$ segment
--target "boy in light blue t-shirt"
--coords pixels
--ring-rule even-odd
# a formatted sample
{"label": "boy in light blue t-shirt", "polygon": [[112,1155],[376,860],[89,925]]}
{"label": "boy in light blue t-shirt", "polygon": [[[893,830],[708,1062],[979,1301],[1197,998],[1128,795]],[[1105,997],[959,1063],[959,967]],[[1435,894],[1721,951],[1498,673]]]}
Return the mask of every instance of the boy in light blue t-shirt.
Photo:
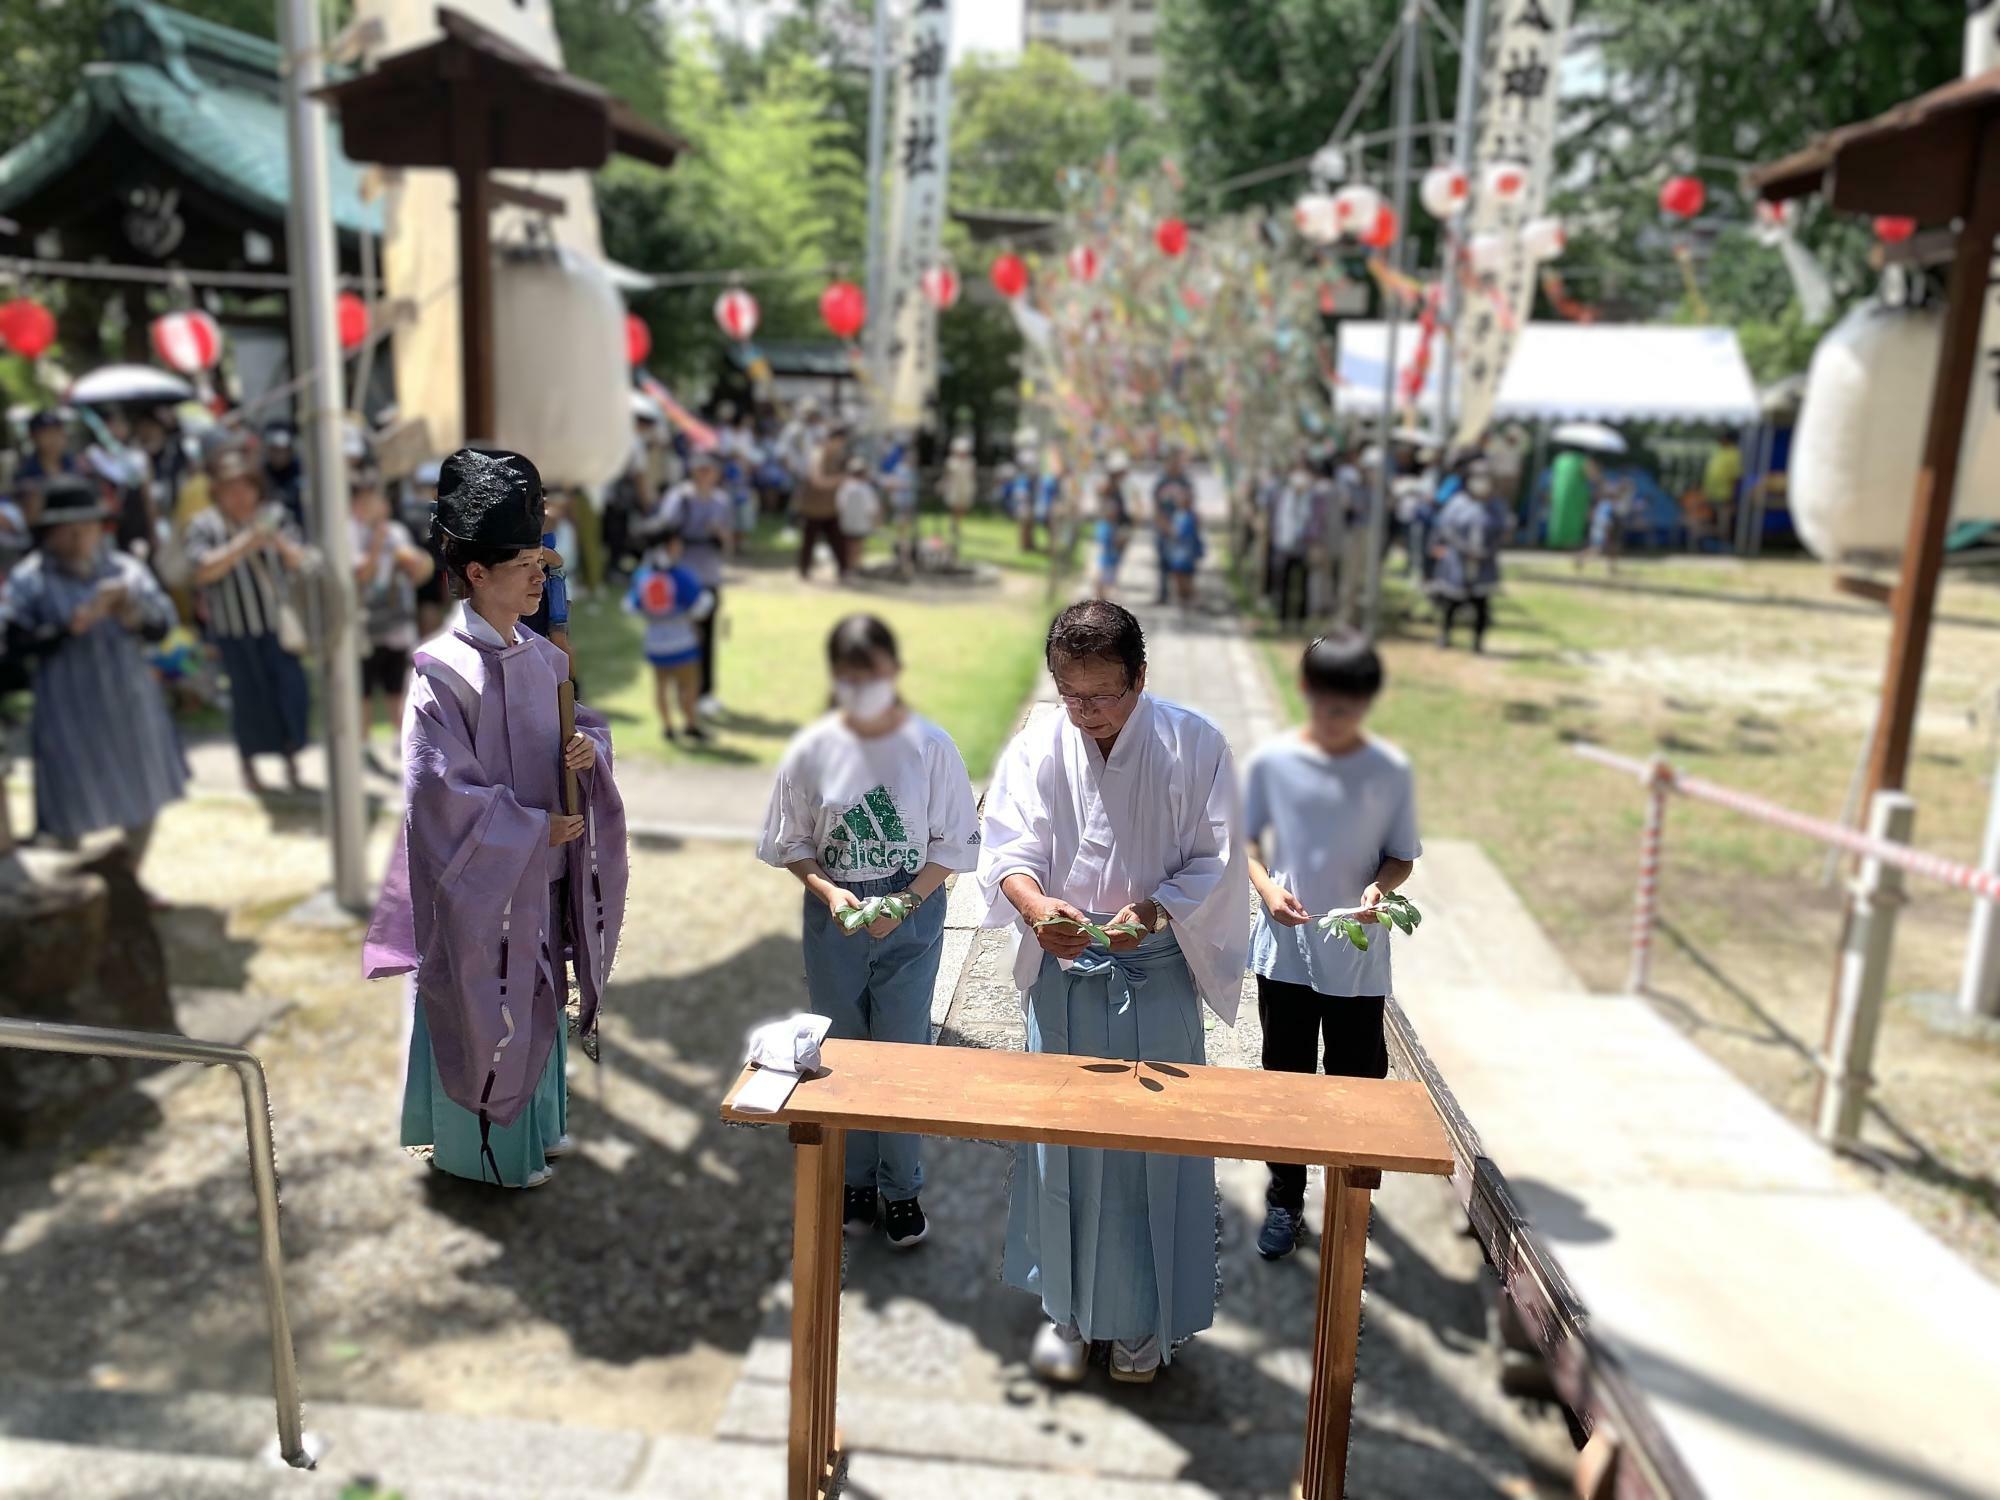
{"label": "boy in light blue t-shirt", "polygon": [[[1408,879],[1421,852],[1410,766],[1400,751],[1362,730],[1383,681],[1382,662],[1363,637],[1348,635],[1315,640],[1301,659],[1301,687],[1310,709],[1309,724],[1261,747],[1246,769],[1245,834],[1251,842],[1250,874],[1259,899],[1252,948],[1266,1069],[1310,1073],[1322,1062],[1329,1076],[1385,1077],[1389,1068],[1383,1026],[1385,998],[1391,991],[1390,927],[1363,913],[1371,941],[1365,952],[1315,924],[1329,910],[1373,907]],[[1303,1165],[1270,1165],[1267,1217],[1257,1248],[1266,1259],[1279,1259],[1296,1248],[1307,1176]]]}

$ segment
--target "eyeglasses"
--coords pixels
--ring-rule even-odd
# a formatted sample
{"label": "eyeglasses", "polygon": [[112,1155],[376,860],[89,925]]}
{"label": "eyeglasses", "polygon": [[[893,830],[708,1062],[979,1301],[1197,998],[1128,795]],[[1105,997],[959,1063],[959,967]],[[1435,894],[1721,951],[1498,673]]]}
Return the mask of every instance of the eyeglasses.
{"label": "eyeglasses", "polygon": [[1058,697],[1065,706],[1079,712],[1097,711],[1111,709],[1135,690],[1131,686],[1116,694],[1084,695],[1063,692],[1058,685]]}

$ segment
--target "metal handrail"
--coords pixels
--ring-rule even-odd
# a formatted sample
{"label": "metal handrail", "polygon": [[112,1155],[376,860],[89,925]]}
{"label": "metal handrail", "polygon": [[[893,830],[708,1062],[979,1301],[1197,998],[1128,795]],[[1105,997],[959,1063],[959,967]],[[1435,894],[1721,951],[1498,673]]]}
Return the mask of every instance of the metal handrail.
{"label": "metal handrail", "polygon": [[263,1065],[255,1055],[240,1047],[173,1035],[0,1018],[0,1048],[45,1052],[228,1066],[235,1072],[242,1089],[250,1170],[258,1210],[262,1277],[270,1333],[279,1453],[291,1467],[309,1469],[315,1464],[306,1446],[295,1350],[284,1297],[277,1180],[269,1096]]}
{"label": "metal handrail", "polygon": [[1705,1494],[1619,1359],[1590,1329],[1587,1311],[1557,1259],[1540,1236],[1421,1042],[1406,1012],[1392,997],[1385,1006],[1385,1030],[1396,1075],[1424,1083],[1446,1128],[1454,1156],[1453,1186],[1484,1254],[1526,1327],[1534,1334],[1557,1391],[1585,1431],[1595,1437],[1604,1428],[1611,1436],[1617,1471],[1616,1495],[1666,1500],[1700,1500]]}

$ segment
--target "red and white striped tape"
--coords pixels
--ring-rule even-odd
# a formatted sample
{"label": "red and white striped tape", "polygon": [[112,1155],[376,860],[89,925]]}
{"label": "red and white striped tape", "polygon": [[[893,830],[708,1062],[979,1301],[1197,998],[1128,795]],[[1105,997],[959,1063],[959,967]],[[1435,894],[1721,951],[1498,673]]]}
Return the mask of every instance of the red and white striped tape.
{"label": "red and white striped tape", "polygon": [[2000,875],[1787,809],[1779,804],[1676,771],[1664,762],[1645,763],[1613,753],[1594,745],[1580,744],[1573,747],[1582,758],[1611,769],[1633,774],[1651,786],[1656,780],[1671,792],[1736,811],[1799,835],[1992,900],[2000,900]]}

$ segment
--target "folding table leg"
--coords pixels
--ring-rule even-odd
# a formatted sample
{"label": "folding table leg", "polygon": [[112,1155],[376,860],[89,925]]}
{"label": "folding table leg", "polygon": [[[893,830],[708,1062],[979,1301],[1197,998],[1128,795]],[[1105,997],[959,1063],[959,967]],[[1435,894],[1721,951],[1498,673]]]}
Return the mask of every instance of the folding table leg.
{"label": "folding table leg", "polygon": [[792,1342],[787,1477],[787,1500],[821,1500],[838,1460],[834,1423],[837,1389],[844,1131],[796,1124],[790,1128],[794,1152],[794,1217]]}
{"label": "folding table leg", "polygon": [[1371,1190],[1381,1182],[1378,1170],[1329,1168],[1323,1224],[1313,1366],[1301,1490],[1304,1500],[1340,1500],[1344,1491],[1361,1315],[1361,1302]]}

